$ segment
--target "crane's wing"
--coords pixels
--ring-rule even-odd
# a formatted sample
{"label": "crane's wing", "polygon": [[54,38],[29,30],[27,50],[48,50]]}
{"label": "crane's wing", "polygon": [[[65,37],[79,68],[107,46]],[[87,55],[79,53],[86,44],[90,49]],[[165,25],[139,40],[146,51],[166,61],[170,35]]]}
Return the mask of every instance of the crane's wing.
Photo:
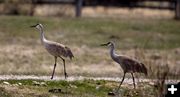
{"label": "crane's wing", "polygon": [[122,64],[125,64],[126,68],[127,71],[140,72],[141,72],[147,75],[147,70],[144,64],[137,61],[129,58],[127,57],[123,57],[122,60]]}
{"label": "crane's wing", "polygon": [[71,60],[74,56],[72,52],[71,52],[70,48],[69,48],[62,44],[56,42],[48,41],[48,44],[45,45],[46,48],[49,53],[55,56],[61,57],[59,56],[68,57],[69,57]]}

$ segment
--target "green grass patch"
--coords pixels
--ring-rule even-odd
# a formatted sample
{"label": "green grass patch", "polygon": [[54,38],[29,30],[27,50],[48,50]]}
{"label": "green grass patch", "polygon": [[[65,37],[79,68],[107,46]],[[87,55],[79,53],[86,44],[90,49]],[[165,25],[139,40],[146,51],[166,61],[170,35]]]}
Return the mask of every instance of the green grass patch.
{"label": "green grass patch", "polygon": [[[54,94],[54,96],[63,97],[108,97],[108,93],[116,89],[119,83],[110,81],[99,80],[99,81],[90,80],[74,81],[66,82],[68,81],[52,81],[34,80],[1,80],[0,83],[0,95],[3,95],[3,97],[17,97],[21,95],[28,97],[52,97]],[[147,82],[145,86],[145,84],[141,85],[137,89],[133,89],[126,87],[122,87],[120,90],[118,95],[120,95],[124,97],[130,97],[128,96],[135,97],[141,97],[146,96],[151,97],[155,97],[155,94],[153,90],[153,87],[148,85],[147,86]],[[48,91],[52,89],[61,89],[61,92],[50,92]],[[7,83],[8,81],[9,85],[6,85],[3,83]],[[43,83],[45,84],[40,84]]]}
{"label": "green grass patch", "polygon": [[87,45],[90,47],[98,47],[100,43],[103,43],[109,41],[114,41],[118,44],[118,48],[131,48],[137,46],[142,48],[155,49],[153,48],[164,49],[175,48],[180,46],[180,32],[179,28],[180,26],[180,22],[173,20],[154,20],[152,19],[148,20],[144,19],[140,20],[132,19],[123,19],[101,18],[78,18],[80,19],[72,18],[65,18],[39,17],[17,16],[0,16],[0,26],[1,42],[6,44],[14,40],[18,41],[18,43],[26,43],[27,45],[27,40],[30,38],[32,43],[39,39],[39,33],[35,29],[28,27],[37,23],[42,23],[45,29],[46,35],[49,39],[56,41],[61,42],[61,41],[80,46],[81,45]]}

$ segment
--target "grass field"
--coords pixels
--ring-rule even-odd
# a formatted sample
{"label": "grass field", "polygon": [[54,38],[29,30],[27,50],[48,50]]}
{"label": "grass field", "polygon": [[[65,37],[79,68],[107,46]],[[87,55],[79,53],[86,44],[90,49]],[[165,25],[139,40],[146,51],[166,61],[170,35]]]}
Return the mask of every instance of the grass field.
{"label": "grass field", "polygon": [[40,37],[35,33],[36,31],[28,26],[36,23],[40,23],[44,24],[46,33],[46,36],[51,39],[62,42],[67,42],[67,44],[79,46],[86,45],[89,47],[95,47],[99,48],[99,43],[105,42],[110,40],[114,40],[119,44],[121,44],[117,46],[120,48],[127,48],[129,49],[135,47],[133,46],[137,46],[141,48],[154,49],[152,48],[159,49],[165,49],[176,48],[180,46],[179,41],[180,41],[179,28],[180,24],[178,21],[172,20],[152,20],[144,19],[140,20],[132,19],[123,19],[101,18],[84,18],[80,19],[70,18],[58,18],[30,17],[26,17],[22,16],[18,17],[11,17],[1,16],[0,20],[1,20],[0,26],[1,34],[1,42],[7,44],[11,40],[15,39],[14,40],[18,41],[18,39],[23,39],[23,41],[20,41],[20,44],[24,41],[26,45],[28,39],[32,39],[31,42],[35,44],[35,41]]}
{"label": "grass field", "polygon": [[[147,18],[139,19],[101,18],[67,18],[45,17],[12,16],[0,16],[0,74],[3,75],[13,74],[18,75],[50,75],[52,71],[54,60],[52,56],[48,54],[41,44],[40,41],[40,36],[36,29],[30,28],[31,25],[38,23],[42,23],[44,26],[45,34],[48,39],[65,44],[71,48],[75,57],[72,61],[67,60],[67,72],[69,76],[89,76],[96,77],[94,76],[118,77],[123,74],[120,66],[112,61],[109,56],[109,52],[107,47],[101,47],[100,44],[110,41],[115,41],[117,53],[126,55],[141,61],[147,66],[149,75],[146,78],[156,78],[156,74],[159,74],[158,70],[163,71],[166,64],[167,64],[170,71],[167,77],[174,78],[178,78],[180,73],[180,33],[179,29],[180,25],[179,21],[164,19],[145,19]],[[72,94],[71,93],[67,96],[79,97],[79,95],[92,97],[103,97],[107,96],[107,91],[110,91],[118,86],[118,82],[112,82],[102,81],[99,90],[94,90],[99,82],[90,80],[86,80],[81,82],[77,81],[68,83],[64,81],[47,81],[45,86],[38,87],[33,85],[33,80],[9,80],[7,81],[13,85],[4,85],[2,80],[0,86],[1,95],[8,97],[11,97],[13,93],[17,93],[17,97],[20,95],[25,95],[25,97],[31,97],[38,96],[36,97],[59,96],[66,96],[66,94],[58,93],[48,93],[47,91],[52,88],[61,87],[64,91],[63,85],[74,90]],[[147,85],[147,87],[141,87],[135,90],[129,89],[128,86],[122,89],[125,97],[132,94],[135,97],[143,97],[147,95],[150,97],[154,97],[155,93],[148,90],[153,91],[153,87]],[[58,60],[58,63],[55,76],[63,76],[63,68],[61,60]],[[75,85],[77,89],[73,89],[69,84]],[[138,93],[138,89],[146,91]],[[106,86],[106,84],[115,84],[111,86]],[[15,85],[19,82],[24,85]],[[31,92],[27,93],[25,92],[31,90]]]}

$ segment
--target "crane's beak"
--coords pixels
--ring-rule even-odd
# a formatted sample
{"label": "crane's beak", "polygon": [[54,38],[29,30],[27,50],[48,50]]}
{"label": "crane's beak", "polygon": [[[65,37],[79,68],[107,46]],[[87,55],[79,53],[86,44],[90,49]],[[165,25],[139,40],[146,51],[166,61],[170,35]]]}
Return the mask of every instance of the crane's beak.
{"label": "crane's beak", "polygon": [[32,27],[36,27],[36,25],[31,25],[33,26],[29,26]]}
{"label": "crane's beak", "polygon": [[106,44],[102,44],[99,46],[106,46],[110,43],[104,43]]}

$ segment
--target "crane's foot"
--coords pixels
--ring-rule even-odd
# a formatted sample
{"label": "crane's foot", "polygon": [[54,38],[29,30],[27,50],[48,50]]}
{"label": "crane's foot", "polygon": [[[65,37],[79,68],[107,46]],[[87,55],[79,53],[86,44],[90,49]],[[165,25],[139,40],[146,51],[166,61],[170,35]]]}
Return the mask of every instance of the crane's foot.
{"label": "crane's foot", "polygon": [[64,73],[65,77],[66,80],[68,76],[67,73]]}
{"label": "crane's foot", "polygon": [[53,75],[51,78],[52,81],[53,77]]}
{"label": "crane's foot", "polygon": [[54,77],[54,74],[52,74],[51,79],[51,81]]}

